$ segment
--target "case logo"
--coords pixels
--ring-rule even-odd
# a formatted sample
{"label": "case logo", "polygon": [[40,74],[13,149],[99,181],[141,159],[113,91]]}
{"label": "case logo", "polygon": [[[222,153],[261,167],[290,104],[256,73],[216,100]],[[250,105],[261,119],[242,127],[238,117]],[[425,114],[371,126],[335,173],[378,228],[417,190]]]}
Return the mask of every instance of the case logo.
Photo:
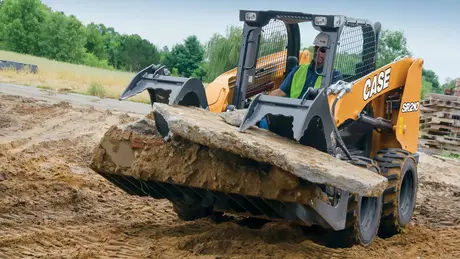
{"label": "case logo", "polygon": [[364,101],[366,101],[372,97],[379,93],[383,90],[389,87],[389,82],[391,70],[391,66],[384,71],[382,71],[377,75],[379,76],[375,75],[372,79],[368,78],[365,83],[363,90],[363,97]]}
{"label": "case logo", "polygon": [[402,113],[415,112],[419,110],[419,103],[418,101],[416,102],[406,102],[402,104],[402,110],[401,108]]}

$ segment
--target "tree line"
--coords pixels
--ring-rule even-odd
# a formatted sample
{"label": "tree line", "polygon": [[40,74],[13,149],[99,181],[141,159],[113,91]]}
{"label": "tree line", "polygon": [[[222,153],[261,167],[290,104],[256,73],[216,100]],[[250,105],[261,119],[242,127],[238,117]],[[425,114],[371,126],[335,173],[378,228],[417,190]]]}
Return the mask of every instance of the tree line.
{"label": "tree line", "polygon": [[[170,51],[167,46],[160,48],[136,34],[130,35],[118,33],[114,28],[99,24],[92,23],[85,25],[73,15],[66,15],[62,12],[54,11],[39,0],[0,0],[0,49],[49,58],[55,60],[109,69],[137,72],[149,65],[161,63],[167,65],[172,71],[173,75],[189,76],[197,77],[208,83],[222,73],[237,66],[242,35],[242,27],[232,26],[228,27],[225,35],[215,33],[205,44],[201,44],[195,35],[188,36],[183,42],[174,45]],[[407,41],[403,33],[399,31],[384,30],[381,35],[378,53],[377,68],[388,63],[398,56],[411,54],[407,47]],[[455,84],[455,80],[449,80],[441,85],[438,76],[431,70],[423,69],[423,93],[434,92],[440,93]],[[263,50],[267,55],[284,49],[284,40],[282,35],[277,35],[275,40],[270,39],[270,44],[276,46],[270,49]],[[313,50],[312,45],[308,49]]]}
{"label": "tree line", "polygon": [[86,26],[73,15],[66,15],[62,12],[53,11],[39,0],[2,0],[0,4],[0,48],[6,50],[43,57],[55,60],[92,66],[130,71],[135,71],[152,63],[159,62],[160,54],[158,50],[153,44],[137,35],[121,35],[112,28],[99,24],[90,23]]}
{"label": "tree line", "polygon": [[152,64],[165,63],[178,75],[204,77],[206,68],[204,61],[205,48],[194,35],[187,37],[183,43],[175,45],[171,51],[166,47],[160,48],[136,34],[128,35],[119,33],[113,28],[100,24],[92,23],[85,25],[73,15],[66,15],[62,12],[54,11],[39,0],[0,0],[0,49],[47,58],[54,60],[103,68],[136,72]]}

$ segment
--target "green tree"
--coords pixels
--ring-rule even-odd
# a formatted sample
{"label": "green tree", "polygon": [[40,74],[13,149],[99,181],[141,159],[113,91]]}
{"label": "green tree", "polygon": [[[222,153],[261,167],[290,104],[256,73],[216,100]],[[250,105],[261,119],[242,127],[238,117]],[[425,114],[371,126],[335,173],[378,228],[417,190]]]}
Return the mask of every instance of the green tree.
{"label": "green tree", "polygon": [[[163,48],[163,50],[160,55],[160,59],[161,63],[167,66],[171,71],[174,69],[179,70],[177,69],[176,64],[177,66],[177,57],[180,48],[183,48],[183,46],[179,44],[180,45],[175,44],[177,45],[174,45],[171,51],[165,51],[165,48]],[[179,74],[179,73],[177,70],[177,74]]]}
{"label": "green tree", "polygon": [[376,66],[379,68],[387,64],[392,62],[396,57],[407,55],[411,55],[411,53],[407,47],[407,40],[403,32],[399,31],[383,30],[380,36],[378,50],[377,58],[377,62]]}
{"label": "green tree", "polygon": [[208,82],[207,79],[207,73],[209,69],[209,63],[205,62],[201,62],[198,68],[194,70],[191,76],[200,79],[200,80]]}
{"label": "green tree", "polygon": [[441,90],[440,86],[439,79],[435,72],[431,70],[423,68],[422,71],[423,78],[428,82],[430,82],[432,86],[432,90],[436,92],[440,92]]}
{"label": "green tree", "polygon": [[[107,27],[103,24],[96,24],[92,23],[87,26],[87,30],[86,34],[87,38],[87,42],[85,46],[88,52],[92,53],[99,59],[107,59],[107,62],[109,65],[118,69],[122,69],[125,64],[123,64],[121,54],[121,42],[122,38],[120,34],[111,27]],[[100,36],[96,35],[99,33]]]}
{"label": "green tree", "polygon": [[301,50],[308,50],[313,56],[314,51],[314,47],[315,46],[311,45],[310,46],[305,48],[305,47]]}
{"label": "green tree", "polygon": [[455,88],[456,84],[456,80],[451,78],[446,78],[445,83],[442,85],[440,90],[439,93],[443,93],[446,89],[451,89]]}
{"label": "green tree", "polygon": [[86,49],[85,48],[86,41],[85,32],[85,28],[79,20],[74,15],[68,16],[61,12],[53,12],[43,24],[42,32],[39,38],[40,52],[42,56],[61,61],[79,63],[83,63],[85,56]]}
{"label": "green tree", "polygon": [[166,46],[164,46],[160,52],[160,63],[162,64],[166,64],[164,63],[166,58],[167,58],[170,53],[169,48]]}
{"label": "green tree", "polygon": [[259,50],[258,57],[260,57],[276,53],[282,51],[286,49],[287,41],[287,36],[284,32],[278,31],[274,31],[266,34],[262,32],[259,44]]}
{"label": "green tree", "polygon": [[431,93],[433,91],[432,88],[432,83],[428,81],[424,80],[422,80],[421,97],[422,101],[424,99],[426,94]]}
{"label": "green tree", "polygon": [[227,28],[227,32],[225,36],[218,34],[214,34],[207,44],[206,57],[208,61],[208,69],[206,77],[208,81],[213,81],[216,77],[225,72],[237,66],[238,62],[242,37],[242,27],[231,26]]}
{"label": "green tree", "polygon": [[1,2],[0,17],[0,38],[2,42],[2,47],[8,50],[26,54],[38,55],[40,51],[39,41],[38,41],[40,34],[42,25],[45,21],[47,16],[50,12],[41,2],[40,0],[5,0]]}
{"label": "green tree", "polygon": [[102,60],[107,60],[108,58],[108,54],[106,50],[107,49],[104,37],[102,33],[101,28],[100,26],[93,23],[90,23],[86,28],[86,37],[87,41],[85,45],[85,47],[88,52],[93,54],[98,58]]}
{"label": "green tree", "polygon": [[152,64],[158,64],[160,60],[160,56],[158,50],[153,44],[137,35],[123,35],[121,41],[121,49],[120,56],[121,66],[126,70],[136,72]]}
{"label": "green tree", "polygon": [[[200,43],[195,35],[193,35],[186,38],[183,44],[178,44],[174,45],[171,52],[165,56],[164,60],[164,64],[171,68],[177,68],[179,73],[180,74],[185,77],[190,77],[196,70],[200,68],[204,59],[204,47]],[[201,75],[204,73],[200,73]]]}
{"label": "green tree", "polygon": [[122,69],[125,65],[122,60],[122,48],[121,44],[122,36],[111,27],[107,28],[103,25],[101,24],[98,26],[104,39],[106,51],[108,55],[108,64],[118,69]]}
{"label": "green tree", "polygon": [[180,71],[186,76],[190,76],[198,69],[202,70],[199,74],[203,75],[204,67],[202,64],[204,57],[205,50],[195,35],[193,35],[186,38],[184,44],[185,50],[186,50],[184,59],[181,62],[182,66],[177,67],[184,70]]}
{"label": "green tree", "polygon": [[[137,35],[121,35],[112,28],[101,24],[91,23],[86,27],[73,15],[67,16],[60,12],[54,12],[39,0],[0,0],[0,48],[21,53],[29,54],[74,63],[82,63],[92,66],[111,68],[133,71],[137,71],[149,65],[160,61],[160,56],[156,47],[150,42]],[[196,62],[192,56],[193,67],[189,70],[192,72],[200,67],[200,61]],[[193,45],[188,47],[193,49]]]}

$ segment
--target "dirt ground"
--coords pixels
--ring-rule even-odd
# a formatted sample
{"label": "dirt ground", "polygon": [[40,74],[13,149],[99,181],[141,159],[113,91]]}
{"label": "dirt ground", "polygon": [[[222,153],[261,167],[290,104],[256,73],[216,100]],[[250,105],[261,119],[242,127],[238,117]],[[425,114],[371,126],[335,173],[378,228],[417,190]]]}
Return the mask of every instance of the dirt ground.
{"label": "dirt ground", "polygon": [[357,246],[346,249],[336,249],[321,245],[321,234],[279,223],[271,223],[259,228],[249,228],[235,222],[214,223],[207,219],[190,222],[181,222],[175,215],[168,201],[131,196],[118,189],[88,168],[93,148],[104,132],[112,125],[137,119],[126,114],[75,107],[65,102],[54,104],[36,100],[0,94],[0,258],[102,258],[107,257],[130,258],[449,258],[460,258],[460,162],[439,159],[422,154],[419,169],[419,190],[416,213],[412,224],[405,233],[386,239],[378,239],[368,248]]}

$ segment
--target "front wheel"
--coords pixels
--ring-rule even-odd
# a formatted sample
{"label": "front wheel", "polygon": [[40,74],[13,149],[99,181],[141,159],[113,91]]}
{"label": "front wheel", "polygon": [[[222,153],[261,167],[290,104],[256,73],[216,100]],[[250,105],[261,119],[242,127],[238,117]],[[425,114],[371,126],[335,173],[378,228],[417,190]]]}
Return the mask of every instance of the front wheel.
{"label": "front wheel", "polygon": [[357,197],[358,201],[358,226],[356,226],[358,235],[359,244],[367,246],[373,242],[377,235],[379,227],[381,216],[382,206],[383,202],[381,196],[377,197]]}
{"label": "front wheel", "polygon": [[[373,197],[363,197],[355,194],[349,196],[347,213],[346,226],[344,230],[340,231],[339,237],[343,246],[349,246],[356,245],[369,246],[375,239],[378,233],[380,223],[383,204],[383,196]],[[359,157],[355,159],[354,164],[361,167],[364,167],[373,172],[380,173],[379,167],[376,162],[369,159]]]}
{"label": "front wheel", "polygon": [[380,237],[388,237],[401,232],[409,223],[412,217],[415,208],[418,180],[416,160],[414,156],[408,152],[400,149],[385,149],[378,152],[375,158],[378,161],[383,174],[388,180],[388,186],[384,192],[383,203],[382,221],[379,233]]}

